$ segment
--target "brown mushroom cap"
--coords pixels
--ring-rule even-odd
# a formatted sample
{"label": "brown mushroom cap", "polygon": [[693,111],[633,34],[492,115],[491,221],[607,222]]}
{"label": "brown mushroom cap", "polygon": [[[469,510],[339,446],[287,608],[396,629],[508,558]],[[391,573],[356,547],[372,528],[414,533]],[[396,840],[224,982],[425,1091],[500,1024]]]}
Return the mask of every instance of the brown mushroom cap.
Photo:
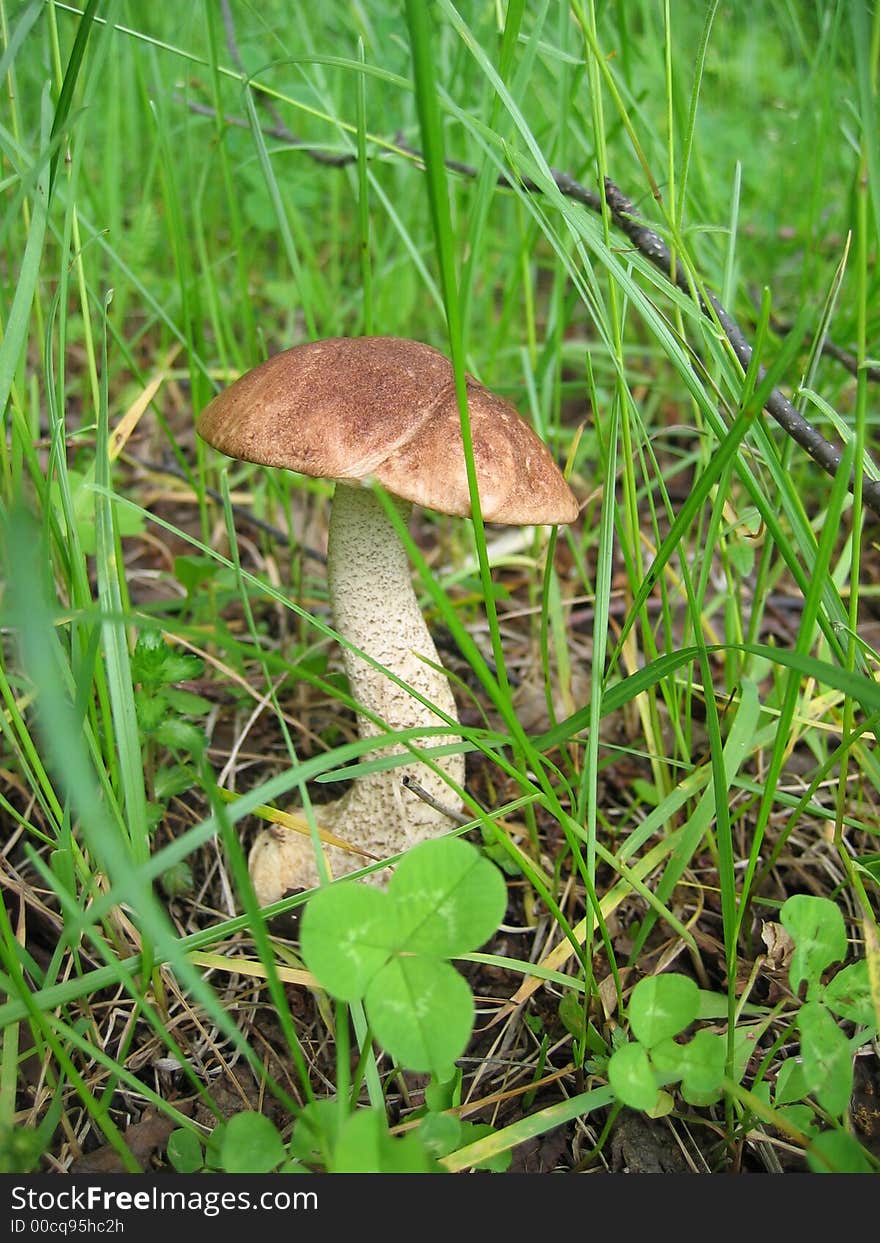
{"label": "brown mushroom cap", "polygon": [[[203,439],[230,457],[349,483],[375,478],[391,493],[415,504],[451,515],[470,516],[470,502],[452,365],[442,353],[423,343],[391,337],[329,338],[296,346],[267,360],[220,393],[200,415],[196,428]],[[512,406],[468,376],[467,395],[482,514],[487,521],[522,525],[571,523],[578,515],[578,503],[547,448]]]}

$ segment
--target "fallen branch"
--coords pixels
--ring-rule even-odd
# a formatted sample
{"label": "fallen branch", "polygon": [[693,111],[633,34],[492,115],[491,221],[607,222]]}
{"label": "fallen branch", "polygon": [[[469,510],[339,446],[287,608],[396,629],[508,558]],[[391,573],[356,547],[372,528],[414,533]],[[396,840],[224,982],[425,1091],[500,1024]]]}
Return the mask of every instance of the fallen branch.
{"label": "fallen branch", "polygon": [[[633,206],[614,183],[605,179],[606,200],[614,222],[644,256],[690,297],[693,292],[679,265],[674,265],[668,247],[656,233],[637,220]],[[773,388],[764,407],[790,437],[806,451],[813,460],[831,475],[835,474],[842,458],[841,450],[823,437],[819,431],[803,417],[779,388]],[[752,357],[752,349],[738,325],[710,290],[705,295],[697,293],[700,309],[710,318],[717,319],[743,369],[748,370]],[[866,479],[863,483],[863,497],[866,504],[880,516],[880,484]],[[758,372],[759,380],[765,373],[763,366]]]}
{"label": "fallen branch", "polygon": [[[822,353],[830,357],[836,361],[854,376],[858,376],[860,369],[860,364],[857,355],[825,338],[822,345]],[[794,324],[771,315],[770,320],[770,328],[779,335],[784,336],[793,331]],[[874,383],[880,382],[880,365],[872,363],[865,363],[861,368],[868,380]],[[759,305],[760,299],[756,296],[755,289],[749,289],[750,296],[754,304]]]}

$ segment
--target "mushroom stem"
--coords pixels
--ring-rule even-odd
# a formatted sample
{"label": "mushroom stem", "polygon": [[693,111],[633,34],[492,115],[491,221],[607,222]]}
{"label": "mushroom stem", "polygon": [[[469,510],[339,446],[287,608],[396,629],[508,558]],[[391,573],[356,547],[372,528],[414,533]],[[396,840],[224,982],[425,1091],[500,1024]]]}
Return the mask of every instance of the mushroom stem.
{"label": "mushroom stem", "polygon": [[[383,667],[376,668],[346,646],[342,654],[352,694],[357,703],[390,730],[437,726],[458,716],[447,678],[437,667],[442,665],[414,593],[406,552],[380,500],[367,488],[338,483],[332,504],[328,552],[328,584],[334,623],[339,635]],[[419,761],[358,778],[342,799],[315,809],[320,826],[380,859],[399,853],[416,842],[449,831],[453,822],[442,812],[407,789],[403,777],[410,776],[435,802],[449,806],[454,797],[449,783],[464,784],[464,757],[458,753],[437,758],[440,774]],[[311,843],[299,834],[271,829],[260,835],[251,853],[251,874],[262,905],[276,900],[288,891],[310,887],[319,881]],[[331,846],[325,852],[334,877],[364,865],[362,857]],[[385,731],[364,716],[357,716],[360,737],[377,737]],[[434,712],[382,672],[386,669],[439,710]],[[460,742],[455,733],[430,739],[428,745]],[[377,748],[376,756],[402,752],[404,747]],[[411,505],[394,499],[400,514],[406,517]]]}
{"label": "mushroom stem", "polygon": [[[331,512],[328,551],[328,584],[335,627],[340,635],[429,701],[446,716],[458,721],[455,704],[446,676],[433,667],[442,665],[414,592],[406,552],[380,500],[366,488],[337,484]],[[432,711],[345,646],[343,657],[352,695],[359,705],[394,729],[439,725],[443,721]],[[360,737],[374,736],[381,731],[364,717],[359,722]],[[391,498],[401,517],[407,517],[412,507],[407,503]],[[430,789],[430,771],[421,766],[419,780]],[[436,796],[449,787],[435,776]],[[392,782],[396,789],[402,774],[393,773]],[[457,775],[461,772],[460,755],[454,766]]]}

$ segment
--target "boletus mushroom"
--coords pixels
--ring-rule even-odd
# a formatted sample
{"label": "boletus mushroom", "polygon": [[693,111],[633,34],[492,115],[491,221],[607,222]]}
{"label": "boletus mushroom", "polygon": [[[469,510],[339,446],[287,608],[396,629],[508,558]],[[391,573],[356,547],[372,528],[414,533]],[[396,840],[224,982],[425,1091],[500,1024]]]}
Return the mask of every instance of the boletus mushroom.
{"label": "boletus mushroom", "polygon": [[[391,496],[404,517],[413,503],[453,516],[470,516],[470,501],[453,370],[445,355],[423,343],[390,337],[318,339],[270,357],[219,394],[200,415],[196,428],[203,439],[229,457],[336,481],[330,516],[327,571],[333,622],[338,633],[382,668],[376,668],[345,647],[343,656],[352,696],[368,715],[357,720],[361,737],[380,735],[375,718],[392,730],[450,725],[449,734],[431,737],[426,745],[455,744],[458,716],[449,684],[415,596],[406,553],[379,497],[366,484],[375,479]],[[513,524],[568,524],[577,517],[578,503],[548,450],[511,405],[468,376],[467,396],[482,516],[486,521]],[[464,784],[464,757],[459,751],[435,759],[439,772],[419,761],[357,778],[342,799],[315,808],[323,829],[377,858],[387,858],[453,827],[443,807],[458,811],[453,787]],[[248,862],[258,898],[263,905],[319,882],[313,847],[309,837],[273,826],[258,835]],[[363,866],[363,857],[332,846],[324,848],[329,870],[334,877]],[[432,800],[417,797],[402,780],[408,774]],[[429,707],[384,674],[387,669],[428,703]]]}

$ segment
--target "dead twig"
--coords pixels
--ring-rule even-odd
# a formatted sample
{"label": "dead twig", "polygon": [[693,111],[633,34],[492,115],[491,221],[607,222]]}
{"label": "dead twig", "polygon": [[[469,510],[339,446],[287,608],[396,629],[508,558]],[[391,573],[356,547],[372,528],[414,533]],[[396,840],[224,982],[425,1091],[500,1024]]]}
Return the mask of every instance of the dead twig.
{"label": "dead twig", "polygon": [[[614,183],[605,179],[606,199],[615,224],[647,259],[689,296],[694,295],[686,276],[677,265],[673,264],[671,253],[663,240],[652,230],[638,221],[633,206]],[[765,408],[783,429],[819,465],[829,474],[835,474],[842,458],[841,450],[823,437],[820,432],[801,415],[780,389],[774,387],[767,399]],[[748,369],[752,358],[752,349],[735,320],[725,309],[715,295],[708,291],[704,295],[698,291],[697,296],[701,310],[710,318],[717,320],[743,369]],[[863,483],[863,502],[880,516],[880,484],[866,479]],[[758,370],[759,379],[765,374],[763,367]]]}

